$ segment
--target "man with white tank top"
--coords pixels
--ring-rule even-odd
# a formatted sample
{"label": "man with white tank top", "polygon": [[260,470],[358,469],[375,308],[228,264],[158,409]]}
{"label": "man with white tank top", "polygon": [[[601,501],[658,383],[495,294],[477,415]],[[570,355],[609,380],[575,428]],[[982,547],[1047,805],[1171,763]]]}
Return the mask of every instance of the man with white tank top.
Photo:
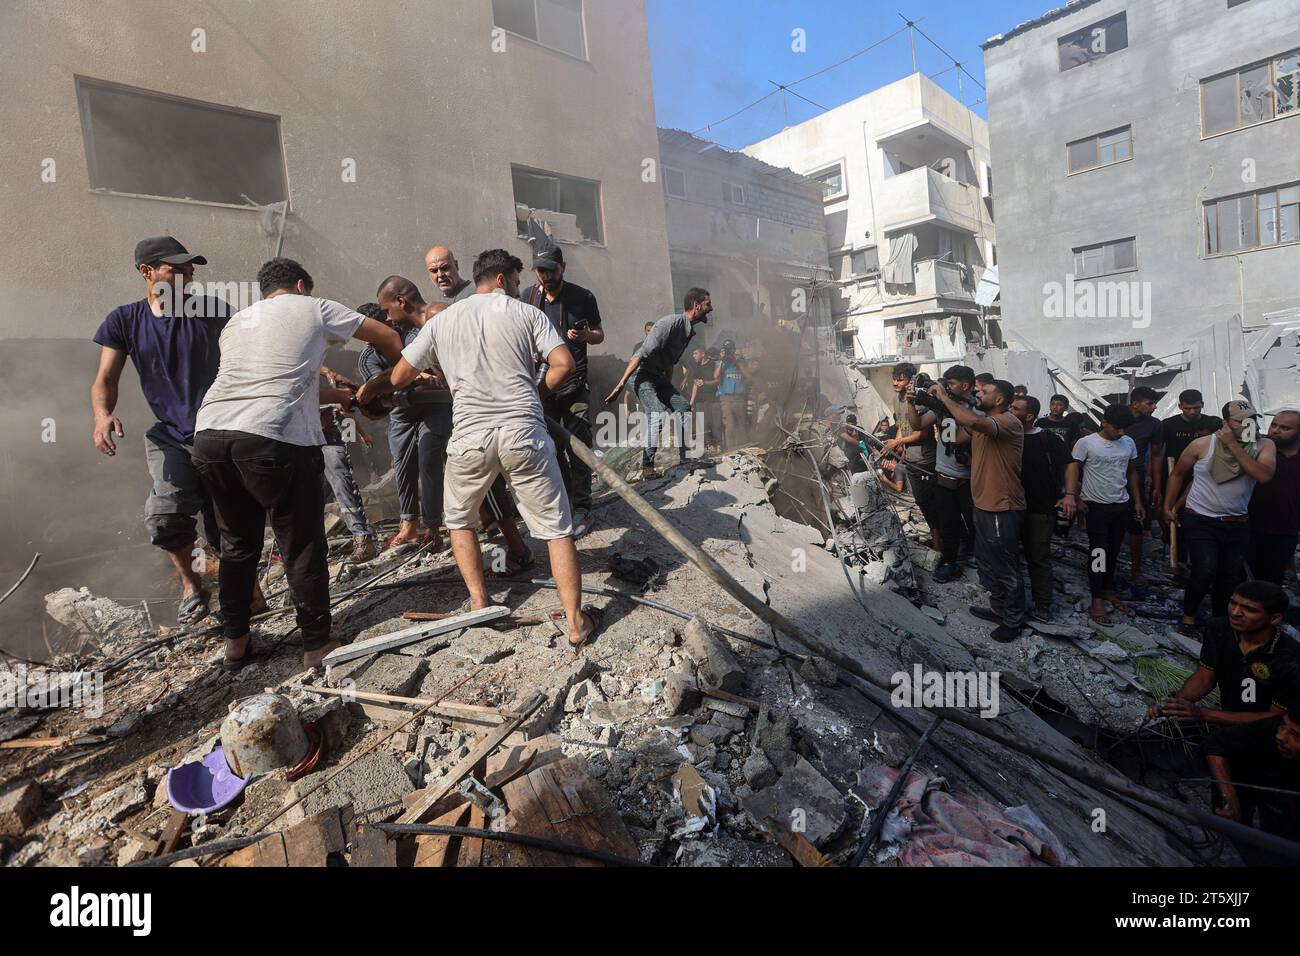
{"label": "man with white tank top", "polygon": [[[1193,440],[1183,452],[1171,474],[1164,499],[1165,522],[1180,527],[1181,540],[1188,553],[1190,568],[1179,631],[1189,633],[1195,624],[1198,607],[1209,592],[1213,616],[1224,616],[1231,591],[1244,577],[1244,561],[1250,538],[1248,513],[1250,500],[1257,483],[1271,481],[1276,468],[1276,450],[1272,440],[1262,436],[1258,413],[1247,401],[1237,400],[1223,405],[1223,425],[1216,433]],[[1178,512],[1180,493],[1190,474],[1190,484],[1180,519]]]}

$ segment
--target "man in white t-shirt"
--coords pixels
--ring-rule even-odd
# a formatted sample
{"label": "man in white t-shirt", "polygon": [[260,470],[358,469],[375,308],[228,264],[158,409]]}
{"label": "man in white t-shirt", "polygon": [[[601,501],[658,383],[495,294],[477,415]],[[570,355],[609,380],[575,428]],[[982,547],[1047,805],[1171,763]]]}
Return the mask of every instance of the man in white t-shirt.
{"label": "man in white t-shirt", "polygon": [[1112,623],[1106,614],[1105,601],[1116,610],[1127,613],[1130,609],[1118,600],[1113,590],[1118,558],[1125,533],[1133,516],[1142,521],[1144,514],[1136,460],[1138,456],[1136,444],[1123,433],[1134,420],[1133,413],[1125,406],[1109,405],[1103,414],[1100,431],[1078,439],[1072,451],[1073,460],[1067,465],[1064,495],[1060,504],[1066,518],[1072,520],[1077,511],[1085,511],[1089,548],[1088,568],[1091,597],[1090,618],[1105,626]]}
{"label": "man in white t-shirt", "polygon": [[351,392],[320,387],[319,376],[328,345],[354,338],[371,344],[396,361],[402,343],[395,331],[336,302],[311,296],[314,280],[298,262],[278,257],[262,265],[257,277],[263,299],[230,318],[220,337],[221,361],[217,376],[196,415],[193,461],[213,502],[221,539],[220,600],[228,669],[236,669],[251,659],[248,646],[252,599],[268,516],[283,563],[304,641],[304,667],[313,668],[342,642],[331,639],[327,547],[324,525],[321,402],[352,405]]}
{"label": "man in white t-shirt", "polygon": [[[601,613],[595,606],[581,606],[581,576],[574,542],[571,510],[552,440],[547,429],[541,399],[563,383],[575,367],[574,359],[544,311],[517,300],[522,261],[503,249],[483,251],[474,263],[475,294],[451,304],[436,321],[425,325],[391,372],[369,381],[357,396],[363,405],[414,380],[419,369],[438,364],[453,395],[453,421],[445,474],[444,514],[457,564],[475,609],[489,605],[478,535],[479,507],[496,477],[504,473],[518,500],[518,507],[534,536],[547,541],[553,576],[567,616],[570,644],[577,650],[595,634]],[[539,387],[536,381],[539,356],[549,366]]]}

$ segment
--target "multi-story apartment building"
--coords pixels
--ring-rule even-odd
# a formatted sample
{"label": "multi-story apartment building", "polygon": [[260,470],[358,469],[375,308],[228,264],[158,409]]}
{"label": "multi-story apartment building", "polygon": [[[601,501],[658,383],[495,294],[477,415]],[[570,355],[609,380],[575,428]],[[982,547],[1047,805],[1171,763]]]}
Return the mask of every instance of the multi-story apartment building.
{"label": "multi-story apartment building", "polygon": [[679,306],[687,288],[700,287],[710,289],[715,312],[705,330],[709,342],[733,337],[739,343],[765,337],[771,328],[794,328],[794,323],[806,320],[822,329],[830,324],[830,272],[822,210],[822,183],[677,130],[660,129],[659,138],[674,297]]}
{"label": "multi-story apartment building", "polygon": [[[974,296],[981,276],[997,259],[986,123],[919,72],[749,146],[743,151],[767,162],[787,167],[822,182],[825,222],[836,291],[833,308],[841,340],[861,365],[883,368],[905,358],[924,365],[959,359],[972,341],[986,344],[997,329]],[[886,373],[875,384],[888,390]]]}
{"label": "multi-story apartment building", "polygon": [[[1292,0],[1074,0],[1066,5],[984,43],[991,143],[996,164],[1004,325],[1007,334],[1045,353],[1065,372],[1089,379],[1130,358],[1174,371],[1189,362],[1191,339],[1236,315],[1247,329],[1267,324],[1266,316],[1300,305],[1300,39],[1300,4]],[[1227,363],[1210,348],[1201,350],[1200,364]],[[1215,373],[1200,368],[1194,379],[1199,384]],[[1241,382],[1235,375],[1226,392],[1236,394]]]}

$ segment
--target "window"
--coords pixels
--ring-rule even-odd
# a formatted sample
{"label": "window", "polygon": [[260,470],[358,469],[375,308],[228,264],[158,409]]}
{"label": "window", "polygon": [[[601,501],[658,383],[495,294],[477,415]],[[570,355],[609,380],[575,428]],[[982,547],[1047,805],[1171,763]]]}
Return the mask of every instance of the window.
{"label": "window", "polygon": [[743,186],[723,181],[722,186],[723,201],[738,205],[745,205],[745,196]]}
{"label": "window", "polygon": [[837,163],[833,165],[811,173],[810,178],[820,182],[823,187],[823,199],[843,198],[847,193],[842,164]]}
{"label": "window", "polygon": [[1090,278],[1111,273],[1136,270],[1135,245],[1135,238],[1127,238],[1121,240],[1089,246],[1074,248],[1074,274],[1076,278]]}
{"label": "window", "polygon": [[1260,123],[1277,117],[1300,113],[1300,48],[1269,60],[1201,81],[1202,135],[1206,136]]}
{"label": "window", "polygon": [[1059,70],[1063,72],[1126,48],[1128,44],[1126,14],[1122,12],[1109,18],[1058,39]]}
{"label": "window", "polygon": [[1102,374],[1115,363],[1143,352],[1143,343],[1139,341],[1115,343],[1078,347],[1079,370],[1081,374]]}
{"label": "window", "polygon": [[111,192],[242,205],[252,202],[265,205],[288,199],[288,194],[278,117],[77,76],[75,80],[91,188]]}
{"label": "window", "polygon": [[[541,212],[541,216],[552,224],[554,234],[558,239],[581,240],[604,243],[599,182],[512,166],[512,174],[517,223],[520,237],[526,237],[527,212],[520,207]],[[546,216],[547,212],[560,215]]]}
{"label": "window", "polygon": [[1067,147],[1069,172],[1073,173],[1096,167],[1124,161],[1132,158],[1131,127],[1127,126],[1116,130],[1069,143]]}
{"label": "window", "polygon": [[1205,205],[1205,246],[1207,255],[1212,255],[1300,241],[1300,183],[1266,189],[1255,193],[1212,201]]}
{"label": "window", "polygon": [[850,257],[851,269],[851,274],[855,276],[875,275],[879,272],[878,250],[875,246],[867,249],[853,252]]}
{"label": "window", "polygon": [[492,0],[493,18],[495,25],[510,32],[581,59],[587,59],[582,0]]}
{"label": "window", "polygon": [[686,184],[684,171],[671,167],[664,166],[664,170],[666,194],[671,197],[686,199]]}

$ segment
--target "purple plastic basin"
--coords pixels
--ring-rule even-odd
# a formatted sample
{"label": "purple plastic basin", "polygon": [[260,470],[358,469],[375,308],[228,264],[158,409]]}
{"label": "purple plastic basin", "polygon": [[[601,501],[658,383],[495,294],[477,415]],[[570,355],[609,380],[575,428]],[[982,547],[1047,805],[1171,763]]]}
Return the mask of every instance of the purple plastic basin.
{"label": "purple plastic basin", "polygon": [[228,767],[222,746],[218,745],[200,762],[191,762],[172,769],[168,773],[166,780],[167,795],[172,807],[190,814],[211,813],[226,806],[242,793],[248,781],[235,775]]}

